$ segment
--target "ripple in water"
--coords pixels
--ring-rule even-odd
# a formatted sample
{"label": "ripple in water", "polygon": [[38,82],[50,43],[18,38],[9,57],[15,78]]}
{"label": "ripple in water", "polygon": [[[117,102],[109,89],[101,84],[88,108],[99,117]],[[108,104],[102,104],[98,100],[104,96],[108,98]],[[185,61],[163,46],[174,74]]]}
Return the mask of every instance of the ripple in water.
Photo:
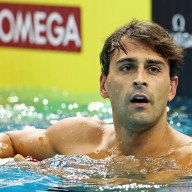
{"label": "ripple in water", "polygon": [[[61,179],[61,183],[49,189],[57,189],[57,187],[61,187],[64,189],[74,189],[75,191],[79,191],[76,189],[82,189],[90,191],[106,191],[110,190],[121,191],[125,191],[129,189],[158,189],[178,187],[185,187],[185,185],[192,188],[191,172],[183,173],[181,169],[176,164],[175,160],[164,157],[156,158],[144,158],[138,159],[133,156],[113,156],[105,158],[106,159],[96,160],[92,159],[84,155],[70,156],[56,155],[55,157],[44,160],[40,162],[35,163],[27,162],[11,162],[3,166],[7,168],[18,169],[40,174],[52,176],[56,176]],[[34,180],[36,179],[32,177]]]}

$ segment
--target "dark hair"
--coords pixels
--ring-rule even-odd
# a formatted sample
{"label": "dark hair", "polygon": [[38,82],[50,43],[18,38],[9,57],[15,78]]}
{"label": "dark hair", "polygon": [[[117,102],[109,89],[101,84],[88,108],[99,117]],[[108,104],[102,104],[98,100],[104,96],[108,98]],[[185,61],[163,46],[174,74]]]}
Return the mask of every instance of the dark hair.
{"label": "dark hair", "polygon": [[175,43],[172,38],[166,30],[157,24],[152,22],[148,22],[133,20],[128,24],[118,29],[107,38],[104,44],[102,51],[100,55],[100,60],[102,67],[102,71],[106,77],[109,73],[109,69],[110,61],[113,55],[115,49],[123,50],[125,53],[126,51],[122,41],[122,37],[125,37],[137,40],[142,43],[146,45],[154,51],[161,55],[163,58],[167,59],[170,67],[170,77],[173,77],[174,75],[178,75],[179,70],[181,67],[183,63],[183,49],[175,44]]}

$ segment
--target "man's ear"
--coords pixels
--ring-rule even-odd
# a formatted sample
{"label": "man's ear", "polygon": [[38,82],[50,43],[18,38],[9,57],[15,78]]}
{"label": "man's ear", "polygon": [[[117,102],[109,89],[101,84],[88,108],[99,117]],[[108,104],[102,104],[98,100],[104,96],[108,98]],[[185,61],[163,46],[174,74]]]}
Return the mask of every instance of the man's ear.
{"label": "man's ear", "polygon": [[100,79],[100,95],[104,98],[108,98],[108,94],[106,88],[106,81],[107,77],[102,73],[101,72]]}
{"label": "man's ear", "polygon": [[175,97],[177,89],[178,83],[178,76],[173,76],[175,77],[171,77],[171,83],[170,87],[171,85],[170,89],[169,98],[168,97],[169,101],[173,100],[174,96]]}

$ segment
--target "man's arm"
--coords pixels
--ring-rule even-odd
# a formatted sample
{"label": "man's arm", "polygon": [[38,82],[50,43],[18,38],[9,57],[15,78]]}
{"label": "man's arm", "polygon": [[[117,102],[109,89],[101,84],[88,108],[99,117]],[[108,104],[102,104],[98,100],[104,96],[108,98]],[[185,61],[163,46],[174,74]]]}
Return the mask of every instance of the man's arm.
{"label": "man's arm", "polygon": [[[9,153],[11,157],[15,154],[20,154],[24,156],[31,156],[36,159],[40,160],[54,156],[56,154],[76,155],[79,154],[88,154],[96,151],[100,145],[102,141],[104,131],[103,130],[103,126],[106,124],[101,121],[85,118],[69,118],[62,120],[47,129],[33,129],[23,130],[11,131],[7,133],[11,141],[10,145],[10,149],[13,148],[12,153]],[[3,158],[9,156],[2,155]]]}
{"label": "man's arm", "polygon": [[7,133],[9,135],[15,155],[18,154],[20,154],[24,156],[24,157],[31,156],[35,159],[40,160],[54,156],[55,154],[51,147],[49,143],[49,140],[46,135],[46,130],[42,129],[27,129],[25,130],[21,130],[11,131]]}
{"label": "man's arm", "polygon": [[15,155],[12,145],[12,143],[9,136],[5,133],[0,133],[0,158],[4,158],[13,157]]}

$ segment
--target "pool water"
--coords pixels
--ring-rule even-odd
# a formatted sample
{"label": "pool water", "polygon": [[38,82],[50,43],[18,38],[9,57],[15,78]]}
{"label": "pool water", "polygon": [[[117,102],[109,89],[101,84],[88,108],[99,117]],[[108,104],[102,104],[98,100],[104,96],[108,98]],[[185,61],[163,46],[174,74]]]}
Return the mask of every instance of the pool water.
{"label": "pool water", "polygon": [[29,170],[22,170],[19,168],[11,168],[7,166],[1,166],[0,169],[0,191],[5,191],[9,192],[16,191],[21,192],[32,191],[36,191],[45,190],[52,187],[57,186],[61,183],[60,180],[60,178],[54,176],[48,175],[38,174]]}
{"label": "pool water", "polygon": [[[170,180],[170,178],[166,178],[167,173],[174,171],[180,171],[173,159],[160,158],[156,159],[149,158],[141,159],[137,159],[133,156],[115,156],[100,160],[94,160],[84,155],[72,156],[68,156],[56,155],[55,157],[36,163],[16,162],[9,162],[0,166],[0,191],[38,191],[36,192],[45,191],[140,191],[144,192],[157,191],[192,191],[192,172],[183,173],[181,178],[180,176],[175,180]],[[46,128],[61,119],[72,116],[87,116],[98,119],[101,119],[108,123],[113,123],[112,118],[111,108],[108,101],[96,101],[81,105],[80,103],[66,101],[61,103],[55,108],[49,109],[52,104],[49,100],[42,100],[43,106],[40,111],[36,108],[37,100],[33,99],[33,103],[19,103],[16,95],[12,95],[12,100],[0,106],[0,128],[1,132],[19,129],[26,129],[30,127]],[[174,102],[169,104],[168,109],[168,122],[176,129],[188,135],[192,135],[192,131],[191,127],[192,123],[191,117],[192,113],[192,99],[182,98],[176,98]],[[158,181],[146,181],[149,174],[153,178],[158,178]],[[159,174],[161,172],[164,174]]]}
{"label": "pool water", "polygon": [[9,162],[6,164],[1,166],[0,183],[0,190],[3,189],[7,191],[30,191],[131,191],[191,191],[192,187],[192,178],[191,173],[186,173],[176,180],[169,180],[164,173],[160,175],[163,178],[158,178],[158,182],[148,182],[144,180],[150,175],[154,178],[159,176],[158,172],[161,171],[166,170],[166,172],[179,170],[174,161],[163,158],[159,158],[155,160],[150,158],[138,159],[132,156],[115,156],[100,160],[94,160],[84,155],[72,156],[68,156],[56,155],[55,157],[47,159],[37,163],[21,162]]}

